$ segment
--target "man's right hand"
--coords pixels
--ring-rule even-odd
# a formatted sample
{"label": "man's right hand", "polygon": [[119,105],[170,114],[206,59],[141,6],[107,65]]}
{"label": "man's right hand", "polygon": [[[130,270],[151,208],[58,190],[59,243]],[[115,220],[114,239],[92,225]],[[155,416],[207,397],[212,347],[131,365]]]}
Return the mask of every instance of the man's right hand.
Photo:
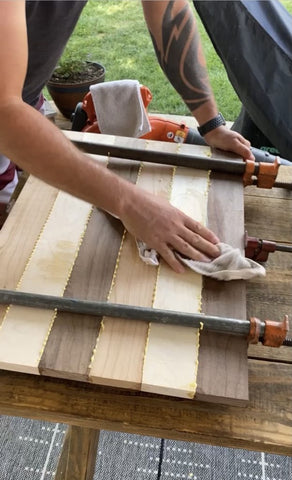
{"label": "man's right hand", "polygon": [[168,264],[178,273],[184,272],[184,268],[175,256],[174,251],[178,252],[189,258],[207,262],[219,255],[219,249],[216,245],[220,241],[214,233],[173,206],[168,202],[160,197],[154,196],[134,186],[130,195],[127,195],[121,211],[120,218],[127,230],[136,238],[145,242],[149,248],[155,249]]}

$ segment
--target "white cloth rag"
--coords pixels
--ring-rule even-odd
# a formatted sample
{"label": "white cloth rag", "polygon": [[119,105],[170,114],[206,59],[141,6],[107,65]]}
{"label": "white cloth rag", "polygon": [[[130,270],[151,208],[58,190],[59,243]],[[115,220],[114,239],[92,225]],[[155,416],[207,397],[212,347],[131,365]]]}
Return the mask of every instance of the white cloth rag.
{"label": "white cloth rag", "polygon": [[[177,252],[174,253],[182,263],[197,273],[214,278],[218,280],[223,280],[227,281],[234,280],[243,279],[247,280],[259,276],[265,276],[266,272],[264,267],[256,262],[243,256],[238,248],[234,248],[226,243],[219,243],[218,246],[221,252],[218,257],[209,262],[196,261],[184,257]],[[148,248],[145,242],[137,241],[138,250],[140,258],[149,265],[159,266],[159,259],[156,251]]]}
{"label": "white cloth rag", "polygon": [[141,94],[139,81],[135,80],[121,80],[101,83],[90,86],[90,90],[100,131],[101,133],[106,134],[131,137],[137,138],[142,136],[151,131],[151,126],[145,108]]}

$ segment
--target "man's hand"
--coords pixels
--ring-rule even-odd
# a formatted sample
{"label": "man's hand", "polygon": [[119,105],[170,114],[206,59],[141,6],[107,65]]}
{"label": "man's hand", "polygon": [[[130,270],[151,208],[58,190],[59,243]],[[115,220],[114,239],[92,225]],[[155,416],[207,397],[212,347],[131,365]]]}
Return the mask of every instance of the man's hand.
{"label": "man's hand", "polygon": [[128,231],[136,238],[145,242],[147,246],[156,250],[170,266],[178,273],[184,272],[184,268],[175,256],[174,251],[177,251],[189,258],[202,261],[209,261],[219,255],[219,250],[216,244],[220,241],[215,234],[171,205],[164,199],[151,195],[146,192],[135,187],[132,198],[128,198],[121,214],[120,218]]}
{"label": "man's hand", "polygon": [[218,148],[222,150],[229,151],[239,155],[245,160],[255,160],[255,159],[250,149],[251,145],[250,142],[237,132],[230,130],[226,126],[221,126],[206,134],[204,137],[205,140],[210,146]]}

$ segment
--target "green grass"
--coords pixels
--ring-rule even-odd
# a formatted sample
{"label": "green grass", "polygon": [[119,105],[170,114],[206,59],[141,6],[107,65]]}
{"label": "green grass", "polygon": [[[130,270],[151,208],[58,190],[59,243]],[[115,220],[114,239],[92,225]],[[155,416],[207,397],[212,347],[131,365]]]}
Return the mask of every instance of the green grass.
{"label": "green grass", "polygon": [[[104,65],[106,69],[106,81],[121,79],[137,79],[140,83],[148,86],[153,94],[153,99],[148,110],[152,112],[170,113],[180,115],[188,115],[189,111],[162,72],[155,56],[152,44],[143,16],[140,0],[89,0],[81,16],[77,26],[64,52],[64,56],[68,56],[72,52],[78,51],[81,58],[86,57],[90,60],[95,60]],[[240,103],[228,79],[224,68],[199,20],[198,23],[208,67],[210,80],[219,109],[228,120],[234,120],[240,111]],[[281,1],[292,14],[292,0]]]}

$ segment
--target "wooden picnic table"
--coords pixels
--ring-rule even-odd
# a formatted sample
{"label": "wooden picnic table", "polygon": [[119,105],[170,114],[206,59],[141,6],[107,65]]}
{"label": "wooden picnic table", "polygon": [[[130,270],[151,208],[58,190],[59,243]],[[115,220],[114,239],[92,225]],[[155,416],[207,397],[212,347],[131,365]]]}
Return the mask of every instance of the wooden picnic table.
{"label": "wooden picnic table", "polygon": [[[275,349],[252,344],[249,348],[249,402],[244,406],[232,406],[118,389],[69,380],[4,371],[0,371],[0,414],[64,423],[69,426],[56,476],[57,480],[92,480],[99,430],[104,429],[229,447],[242,448],[292,456],[292,347],[282,347]],[[247,306],[248,316],[281,320],[286,313],[290,316],[290,329],[292,314],[292,254],[276,252],[271,254],[266,264],[267,277],[247,282]],[[263,190],[248,186],[245,191],[245,213],[246,229],[250,235],[283,243],[292,243],[292,190],[280,189]],[[289,167],[285,167],[285,180],[292,182],[292,177]]]}

